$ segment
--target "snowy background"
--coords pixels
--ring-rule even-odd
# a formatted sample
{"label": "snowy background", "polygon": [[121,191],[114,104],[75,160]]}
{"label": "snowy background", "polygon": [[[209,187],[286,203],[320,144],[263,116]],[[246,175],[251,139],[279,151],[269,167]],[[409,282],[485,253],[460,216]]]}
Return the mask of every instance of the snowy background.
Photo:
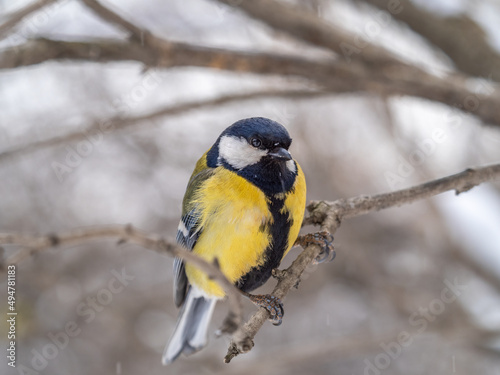
{"label": "snowy background", "polygon": [[[172,302],[171,259],[127,244],[118,246],[113,241],[98,241],[85,245],[46,251],[22,262],[17,270],[18,348],[18,369],[8,367],[5,355],[0,356],[1,374],[250,374],[263,373],[286,374],[500,374],[500,183],[487,183],[457,197],[451,191],[435,198],[344,221],[335,238],[337,257],[332,263],[308,268],[298,291],[290,292],[285,301],[286,314],[281,327],[265,326],[256,337],[254,350],[226,365],[222,363],[229,339],[211,336],[208,348],[189,358],[181,358],[167,369],[161,366],[160,356],[176,322],[177,311]],[[395,190],[500,160],[500,131],[444,104],[408,97],[381,98],[357,93],[301,99],[259,98],[158,118],[125,130],[89,135],[89,141],[69,143],[0,160],[0,232],[47,233],[100,224],[126,224],[174,238],[184,190],[196,160],[209,148],[223,129],[241,118],[263,115],[285,124],[293,138],[292,153],[306,172],[309,200],[346,198]],[[46,62],[40,65],[0,71],[0,153],[36,141],[63,135],[115,116],[136,116],[179,104],[233,93],[287,87],[294,79],[194,68],[148,69],[137,63]],[[235,10],[208,0],[108,0],[105,4],[137,24],[164,38],[207,46],[308,56],[326,56],[325,51],[304,45],[275,32]],[[9,48],[36,37],[69,40],[127,37],[125,33],[99,19],[78,1],[62,0],[27,18],[0,42],[0,48]],[[393,20],[383,24],[371,42],[385,46],[400,58],[439,75],[454,70],[453,62],[404,25]],[[441,16],[467,15],[482,26],[492,47],[500,54],[500,1],[418,1],[413,2]],[[376,10],[351,1],[315,1],[314,9],[322,18],[362,35],[366,24],[375,20]],[[104,305],[92,306],[92,298],[106,294],[111,280],[124,270],[132,279]],[[50,349],[51,338],[64,331],[71,321],[80,331],[52,356]],[[29,2],[4,0],[0,2],[0,22]],[[475,93],[492,94],[494,85],[479,77],[469,82]],[[453,302],[443,302],[443,292],[451,282],[462,286]],[[210,333],[218,328],[228,307],[219,303]],[[6,275],[0,282],[0,306],[6,306]],[[2,318],[0,342],[6,346],[7,324]],[[398,339],[409,333],[410,343],[397,351]],[[282,265],[289,265],[299,251],[293,250]],[[245,305],[247,317],[255,310],[249,302]],[[62,174],[59,164],[70,165]],[[15,248],[6,247],[6,255],[12,254]],[[272,289],[272,279],[262,290]]]}

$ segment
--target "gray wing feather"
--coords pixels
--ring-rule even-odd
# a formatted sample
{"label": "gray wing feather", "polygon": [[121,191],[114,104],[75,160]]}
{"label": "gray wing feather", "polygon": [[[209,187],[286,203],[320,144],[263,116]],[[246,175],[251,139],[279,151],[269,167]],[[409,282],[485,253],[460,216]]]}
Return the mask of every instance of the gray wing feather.
{"label": "gray wing feather", "polygon": [[[179,225],[176,238],[177,242],[189,250],[192,250],[201,232],[200,228],[198,226],[199,214],[193,209],[188,214],[183,216]],[[179,258],[175,258],[173,267],[174,271],[174,301],[177,307],[181,306],[185,299],[187,290],[188,282],[185,270],[184,262]]]}
{"label": "gray wing feather", "polygon": [[[189,212],[183,214],[178,229],[176,238],[178,243],[191,251],[194,247],[203,229],[199,224],[201,214],[198,208],[191,206]],[[181,259],[176,258],[174,261],[174,300],[177,307],[180,307],[184,302],[186,298],[188,283],[184,263]],[[214,169],[207,168],[194,175],[189,182],[183,202],[184,206],[188,206],[193,195],[202,184],[214,174]]]}

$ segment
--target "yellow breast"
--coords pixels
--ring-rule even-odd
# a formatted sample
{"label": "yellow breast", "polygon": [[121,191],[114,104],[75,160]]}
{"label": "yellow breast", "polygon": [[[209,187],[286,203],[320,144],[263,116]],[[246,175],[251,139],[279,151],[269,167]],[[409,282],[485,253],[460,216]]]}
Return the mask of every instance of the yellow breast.
{"label": "yellow breast", "polygon": [[[273,219],[268,209],[265,195],[255,186],[233,172],[220,167],[218,167],[214,176],[206,181],[196,194],[192,202],[202,213],[199,225],[204,229],[192,251],[209,261],[218,260],[222,271],[230,281],[234,283],[244,275],[249,272],[252,267],[261,265],[264,260],[263,254],[271,239],[267,231],[262,231],[263,224]],[[225,294],[216,282],[208,280],[205,274],[187,263],[186,271],[189,281],[209,295],[222,298]]]}
{"label": "yellow breast", "polygon": [[[273,223],[273,218],[268,206],[267,198],[261,190],[240,176],[222,167],[218,167],[214,175],[205,181],[194,197],[190,205],[197,206],[197,211],[201,212],[200,225],[203,230],[192,251],[210,262],[217,258],[222,271],[233,284],[255,267],[260,266],[265,262],[264,252],[272,240],[269,230],[269,225]],[[292,222],[288,235],[288,246],[283,256],[291,249],[300,231],[304,213],[306,200],[306,182],[301,169],[297,164],[298,172],[294,186],[290,193],[286,194],[282,212],[289,215]],[[205,274],[189,264],[186,264],[186,273],[190,283],[202,290],[208,295],[221,298],[225,296],[223,289],[215,282],[208,279]]]}

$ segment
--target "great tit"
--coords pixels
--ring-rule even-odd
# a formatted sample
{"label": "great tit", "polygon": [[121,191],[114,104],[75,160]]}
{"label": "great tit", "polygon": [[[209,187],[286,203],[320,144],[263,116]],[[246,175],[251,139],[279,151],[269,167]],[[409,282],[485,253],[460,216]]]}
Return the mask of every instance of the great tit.
{"label": "great tit", "polygon": [[[214,144],[198,161],[188,184],[183,201],[182,217],[178,227],[177,242],[209,262],[217,260],[223,274],[246,295],[266,282],[297,239],[303,218],[306,200],[306,181],[301,168],[288,151],[292,141],[286,129],[280,124],[267,118],[255,117],[238,121],[223,131]],[[206,345],[208,327],[216,302],[225,296],[224,290],[214,281],[209,279],[203,272],[177,258],[174,262],[174,300],[177,307],[182,306],[174,332],[164,351],[162,362],[168,365],[182,353],[189,354],[194,353]]]}

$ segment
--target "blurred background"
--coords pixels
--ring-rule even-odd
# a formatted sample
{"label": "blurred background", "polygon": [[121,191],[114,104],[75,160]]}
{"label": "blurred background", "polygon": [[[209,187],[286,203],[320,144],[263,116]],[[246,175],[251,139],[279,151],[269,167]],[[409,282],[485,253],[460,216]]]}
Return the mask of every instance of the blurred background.
{"label": "blurred background", "polygon": [[[425,95],[379,94],[371,87],[323,91],[319,82],[288,74],[263,75],[246,68],[224,69],[225,60],[213,61],[210,68],[193,65],[155,67],[120,56],[112,61],[91,60],[100,53],[99,43],[118,40],[126,44],[129,33],[92,12],[84,2],[75,0],[50,1],[7,26],[31,1],[0,1],[0,231],[44,234],[95,225],[130,223],[149,232],[174,238],[180,216],[183,193],[196,160],[209,148],[223,129],[241,118],[264,115],[285,125],[293,137],[292,154],[301,163],[308,181],[308,200],[332,200],[399,189],[500,160],[500,124],[463,112],[471,92],[478,103],[498,97],[500,49],[500,1],[409,1],[335,0],[277,1],[355,36],[360,43],[352,57],[364,63],[366,43],[388,50],[396,58],[454,85],[459,81],[469,90],[463,101],[448,104],[427,99]],[[336,260],[307,269],[299,288],[286,296],[284,322],[279,328],[267,323],[256,337],[254,350],[226,364],[222,362],[230,339],[214,337],[227,311],[227,304],[219,303],[213,320],[209,347],[189,358],[181,357],[171,367],[161,367],[161,353],[173,330],[178,313],[172,298],[172,259],[132,245],[103,240],[45,251],[21,262],[17,270],[17,369],[10,368],[5,355],[0,356],[1,374],[303,374],[500,374],[500,182],[486,183],[456,197],[452,191],[424,201],[344,221],[335,235]],[[167,40],[228,51],[275,54],[335,64],[342,56],[292,37],[249,16],[238,7],[246,1],[232,1],[234,7],[211,0],[107,0],[101,3],[137,26]],[[42,39],[93,44],[89,54],[65,61],[30,43]],[[0,285],[1,314],[7,311],[6,274],[3,270]],[[7,345],[7,319],[0,319],[0,343]],[[287,267],[300,251],[294,248],[281,265]],[[250,303],[244,304],[247,318],[256,310]],[[4,257],[12,255],[18,248],[6,245]],[[275,281],[271,280],[260,291],[271,291]],[[28,45],[33,60],[22,53]]]}

